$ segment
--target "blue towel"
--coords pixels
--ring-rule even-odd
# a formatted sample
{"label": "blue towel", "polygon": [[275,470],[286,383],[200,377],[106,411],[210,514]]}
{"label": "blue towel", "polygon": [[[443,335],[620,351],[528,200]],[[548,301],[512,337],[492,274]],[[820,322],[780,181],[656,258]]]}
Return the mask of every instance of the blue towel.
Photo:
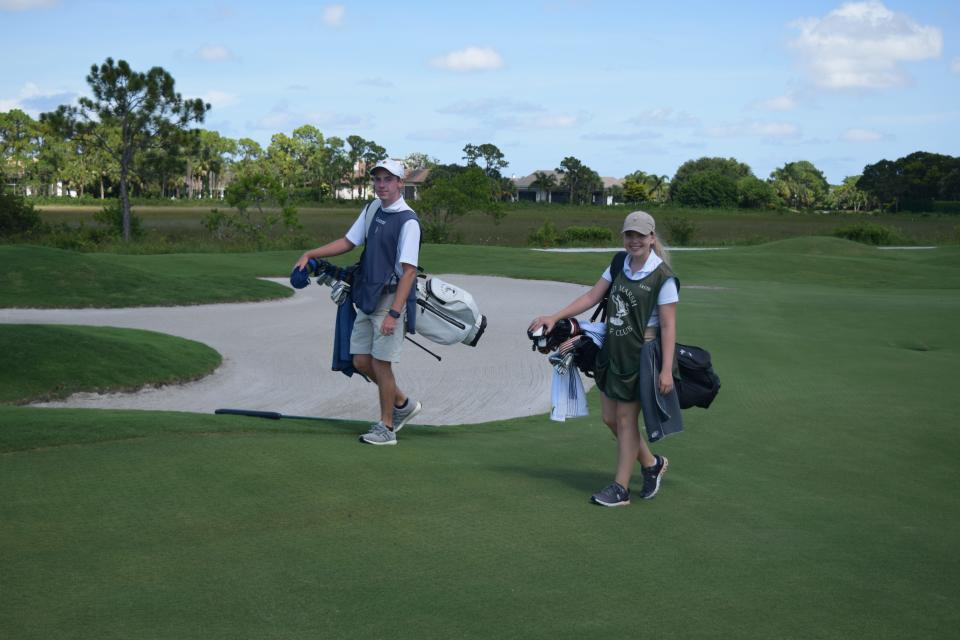
{"label": "blue towel", "polygon": [[350,377],[357,371],[353,367],[350,346],[352,331],[356,316],[356,311],[352,303],[348,301],[338,306],[336,318],[333,353],[332,370],[341,372]]}

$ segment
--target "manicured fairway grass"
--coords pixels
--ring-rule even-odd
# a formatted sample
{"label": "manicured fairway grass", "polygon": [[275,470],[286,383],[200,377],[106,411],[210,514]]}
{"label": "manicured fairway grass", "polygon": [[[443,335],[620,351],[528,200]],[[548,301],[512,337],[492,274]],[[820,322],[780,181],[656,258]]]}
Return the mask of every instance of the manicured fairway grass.
{"label": "manicured fairway grass", "polygon": [[[843,242],[815,240],[674,257],[682,285],[679,339],[710,348],[724,386],[712,409],[686,411],[686,432],[654,447],[672,461],[659,497],[614,511],[589,506],[587,496],[610,480],[616,450],[593,405],[590,417],[559,424],[542,417],[459,427],[406,427],[396,448],[363,447],[354,441],[361,424],[330,421],[272,421],[195,414],[46,410],[0,406],[0,635],[15,638],[371,638],[611,638],[949,638],[960,623],[960,571],[954,547],[960,538],[958,396],[950,390],[960,349],[960,250],[884,253]],[[526,253],[460,248],[461,254],[426,248],[436,271],[490,272],[593,282],[608,257],[535,255],[538,272],[523,274]]]}
{"label": "manicured fairway grass", "polygon": [[211,373],[222,360],[217,352],[203,344],[150,331],[103,327],[0,324],[0,351],[10,364],[0,368],[0,403],[41,401],[64,398],[75,392],[94,392],[102,390],[134,390],[148,384],[174,384],[195,379]]}

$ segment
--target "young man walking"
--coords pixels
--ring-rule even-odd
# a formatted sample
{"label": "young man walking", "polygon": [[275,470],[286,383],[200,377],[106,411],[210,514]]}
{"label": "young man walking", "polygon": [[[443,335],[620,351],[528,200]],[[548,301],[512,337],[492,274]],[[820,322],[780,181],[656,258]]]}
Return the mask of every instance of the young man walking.
{"label": "young man walking", "polygon": [[308,260],[332,257],[348,252],[356,246],[365,245],[360,268],[355,274],[352,289],[352,299],[357,308],[357,317],[353,327],[350,349],[354,368],[377,384],[379,396],[380,418],[359,440],[364,443],[378,445],[393,445],[397,443],[396,433],[420,411],[421,403],[410,398],[397,387],[392,365],[398,362],[406,329],[415,317],[415,289],[421,232],[418,218],[402,197],[405,172],[402,164],[394,160],[386,160],[376,165],[371,172],[376,199],[364,208],[345,236],[327,244],[304,253],[296,264],[296,268],[305,268]]}

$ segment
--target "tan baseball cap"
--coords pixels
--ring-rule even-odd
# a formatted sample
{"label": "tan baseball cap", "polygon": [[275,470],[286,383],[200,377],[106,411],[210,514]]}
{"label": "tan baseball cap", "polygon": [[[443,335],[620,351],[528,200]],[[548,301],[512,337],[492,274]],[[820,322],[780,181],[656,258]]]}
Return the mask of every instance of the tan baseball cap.
{"label": "tan baseball cap", "polygon": [[645,212],[641,211],[636,211],[629,213],[623,224],[622,233],[629,231],[634,231],[643,235],[647,235],[655,231],[655,222],[652,216]]}

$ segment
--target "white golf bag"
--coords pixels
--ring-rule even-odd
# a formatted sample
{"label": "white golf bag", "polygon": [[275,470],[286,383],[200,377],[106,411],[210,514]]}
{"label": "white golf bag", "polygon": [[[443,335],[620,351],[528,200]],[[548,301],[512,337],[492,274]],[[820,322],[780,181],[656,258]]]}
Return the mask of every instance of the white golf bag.
{"label": "white golf bag", "polygon": [[471,294],[460,288],[438,278],[417,278],[417,300],[416,333],[435,343],[448,345],[460,342],[469,346],[476,346],[487,325],[487,319],[480,312]]}

